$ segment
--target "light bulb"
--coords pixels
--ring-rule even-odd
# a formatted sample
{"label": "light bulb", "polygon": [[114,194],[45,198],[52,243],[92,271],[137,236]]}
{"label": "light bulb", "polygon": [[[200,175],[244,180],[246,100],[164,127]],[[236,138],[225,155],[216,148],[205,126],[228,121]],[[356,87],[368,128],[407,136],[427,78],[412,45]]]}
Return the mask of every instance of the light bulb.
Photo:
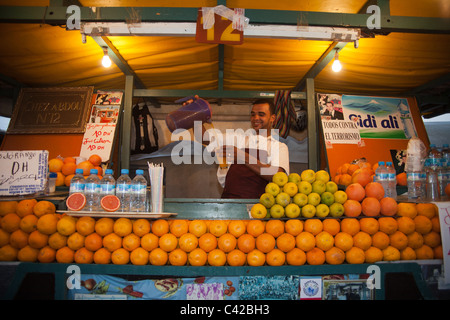
{"label": "light bulb", "polygon": [[337,59],[335,59],[332,65],[332,69],[334,72],[338,72],[341,71],[342,67],[342,66],[339,60]]}
{"label": "light bulb", "polygon": [[102,59],[102,64],[105,68],[109,68],[110,67],[112,63],[111,60],[107,54],[105,54]]}

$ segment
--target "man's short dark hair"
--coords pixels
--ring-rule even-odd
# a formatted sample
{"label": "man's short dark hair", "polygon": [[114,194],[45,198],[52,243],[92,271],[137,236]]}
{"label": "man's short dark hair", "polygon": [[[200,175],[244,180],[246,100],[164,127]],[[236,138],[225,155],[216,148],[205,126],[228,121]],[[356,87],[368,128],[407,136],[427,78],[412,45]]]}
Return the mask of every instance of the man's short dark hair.
{"label": "man's short dark hair", "polygon": [[268,104],[269,106],[270,115],[275,114],[275,106],[273,100],[269,99],[258,99],[252,103],[252,105],[261,104]]}

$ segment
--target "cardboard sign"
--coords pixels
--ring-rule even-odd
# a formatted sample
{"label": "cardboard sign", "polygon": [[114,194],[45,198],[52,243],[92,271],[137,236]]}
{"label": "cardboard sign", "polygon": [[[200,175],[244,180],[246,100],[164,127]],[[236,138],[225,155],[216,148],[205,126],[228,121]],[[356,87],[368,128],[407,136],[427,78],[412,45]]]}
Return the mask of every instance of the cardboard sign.
{"label": "cardboard sign", "polygon": [[207,29],[203,29],[203,14],[200,8],[197,19],[196,34],[196,41],[202,43],[212,43],[221,44],[238,45],[243,43],[243,31],[233,29],[233,22],[230,20],[217,14],[214,14],[214,24],[211,28]]}
{"label": "cardboard sign", "polygon": [[447,202],[433,202],[439,209],[439,214],[441,233],[441,238],[443,250],[443,256],[444,274],[445,284],[450,284],[450,202],[446,201]]}
{"label": "cardboard sign", "polygon": [[47,179],[48,167],[48,151],[44,150],[39,151],[0,151],[0,195],[20,195],[31,194],[44,191]]}
{"label": "cardboard sign", "polygon": [[93,123],[87,123],[86,128],[81,147],[80,156],[87,159],[93,154],[98,154],[104,163],[110,159],[111,151],[114,140],[116,125],[115,123],[107,123],[103,124]]}

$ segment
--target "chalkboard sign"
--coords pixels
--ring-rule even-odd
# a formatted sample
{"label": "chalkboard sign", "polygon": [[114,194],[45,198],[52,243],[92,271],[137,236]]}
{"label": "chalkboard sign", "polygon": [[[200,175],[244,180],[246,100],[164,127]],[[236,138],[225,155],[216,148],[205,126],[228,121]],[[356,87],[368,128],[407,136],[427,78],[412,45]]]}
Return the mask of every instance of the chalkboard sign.
{"label": "chalkboard sign", "polygon": [[9,134],[35,134],[58,133],[83,133],[88,119],[93,91],[93,87],[59,87],[57,88],[25,88],[21,89],[7,132]]}

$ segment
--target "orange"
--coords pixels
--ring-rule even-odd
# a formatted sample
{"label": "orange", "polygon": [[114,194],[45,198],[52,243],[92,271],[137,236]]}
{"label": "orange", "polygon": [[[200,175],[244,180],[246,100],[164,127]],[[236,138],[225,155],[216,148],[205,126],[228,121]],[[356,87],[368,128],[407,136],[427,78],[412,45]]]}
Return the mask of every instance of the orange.
{"label": "orange", "polygon": [[178,241],[180,249],[181,249],[186,252],[190,252],[196,248],[198,247],[198,238],[194,235],[190,233],[185,233],[180,237]]}
{"label": "orange", "polygon": [[48,245],[52,248],[56,250],[57,250],[67,245],[67,237],[62,235],[61,234],[57,232],[49,236],[48,241]]}
{"label": "orange", "polygon": [[225,265],[226,261],[226,255],[222,250],[218,249],[214,249],[209,252],[208,251],[208,255],[207,260],[209,265],[214,266],[221,266]]}
{"label": "orange", "polygon": [[415,225],[414,220],[409,217],[404,216],[406,217],[401,217],[397,218],[398,230],[406,235],[407,235],[415,231]]}
{"label": "orange", "polygon": [[406,248],[400,251],[400,259],[403,260],[416,260],[417,258],[417,256],[415,250],[410,247],[406,247]]}
{"label": "orange", "polygon": [[311,219],[306,219],[306,221],[304,223],[304,231],[307,232],[308,232],[315,236],[316,235],[323,231],[323,224],[321,220],[319,219],[313,218],[309,218]]}
{"label": "orange", "polygon": [[16,248],[15,248],[8,244],[4,245],[5,246],[0,247],[0,261],[13,261],[17,260],[17,255],[19,250]]}
{"label": "orange", "polygon": [[333,247],[331,248],[325,252],[325,260],[328,264],[335,265],[342,264],[345,260],[345,254],[343,250],[337,247]]}
{"label": "orange", "polygon": [[382,250],[383,254],[383,260],[386,261],[395,261],[400,260],[400,251],[396,248],[392,246],[388,246],[388,247]]}
{"label": "orange", "polygon": [[164,250],[164,251],[169,252],[175,249],[176,248],[178,244],[178,240],[176,236],[175,235],[171,233],[169,233],[162,235],[159,239],[159,247]]}
{"label": "orange", "polygon": [[353,175],[353,173],[359,169],[360,169],[359,165],[355,164],[350,164],[347,169],[347,174],[352,175]]}
{"label": "orange", "polygon": [[266,260],[266,256],[264,253],[257,249],[254,249],[247,254],[247,264],[250,266],[262,266],[265,264]]}
{"label": "orange", "polygon": [[159,245],[159,237],[152,233],[148,233],[141,237],[141,247],[148,251],[149,252],[158,247]]}
{"label": "orange", "polygon": [[79,217],[76,223],[76,228],[77,232],[84,236],[86,236],[94,232],[95,230],[95,219],[91,217],[87,216]]}
{"label": "orange", "polygon": [[256,240],[256,248],[262,252],[267,253],[275,248],[276,242],[275,238],[274,236],[270,234],[265,232],[257,237]]}
{"label": "orange", "polygon": [[127,250],[131,252],[132,251],[138,247],[140,246],[140,237],[133,233],[131,233],[122,238],[122,247]]}
{"label": "orange", "polygon": [[88,161],[92,163],[95,166],[100,166],[102,162],[102,158],[97,154],[92,154],[88,159]]}
{"label": "orange", "polygon": [[323,250],[316,247],[306,252],[306,260],[309,265],[320,265],[324,263],[325,261],[325,253]]}
{"label": "orange", "polygon": [[17,258],[19,261],[26,262],[36,262],[38,258],[39,250],[28,245],[19,250],[17,254]]}
{"label": "orange", "polygon": [[366,250],[372,246],[372,238],[368,233],[361,231],[359,232],[353,236],[353,242],[354,246],[360,248],[365,251]]}
{"label": "orange", "polygon": [[29,234],[28,239],[28,244],[33,248],[39,249],[42,248],[48,244],[49,235],[42,233],[38,230],[36,230]]}
{"label": "orange", "polygon": [[10,234],[9,241],[10,245],[14,247],[15,248],[20,249],[28,245],[28,237],[29,237],[28,233],[27,233],[20,229],[19,229]]}
{"label": "orange", "polygon": [[344,215],[348,217],[357,217],[361,215],[362,209],[362,205],[359,201],[352,199],[347,199],[349,200],[345,201],[343,205],[344,209]]}
{"label": "orange", "polygon": [[101,248],[94,252],[94,256],[93,257],[94,263],[99,264],[107,264],[111,263],[111,252],[107,250],[108,249],[101,247],[103,248]]}
{"label": "orange", "polygon": [[130,259],[130,252],[127,250],[123,248],[119,248],[112,252],[111,256],[111,260],[113,264],[120,265],[124,265],[129,263]]}
{"label": "orange", "polygon": [[434,252],[432,248],[425,244],[419,248],[415,249],[416,256],[418,260],[424,260],[433,259],[434,257]]}
{"label": "orange", "polygon": [[346,257],[345,259],[347,263],[352,264],[360,264],[364,263],[365,259],[365,255],[364,250],[360,249],[362,248],[356,247],[355,246],[345,252]]}
{"label": "orange", "polygon": [[71,156],[67,157],[64,157],[63,161],[64,163],[68,163],[71,162],[76,163],[76,159],[74,157],[70,157]]}
{"label": "orange", "polygon": [[386,216],[393,216],[397,214],[398,209],[398,205],[396,200],[390,197],[385,197],[380,200],[380,211],[381,215]]}
{"label": "orange", "polygon": [[226,223],[222,220],[214,220],[210,222],[209,227],[209,232],[215,236],[218,237],[226,233],[228,228]]}
{"label": "orange", "polygon": [[383,260],[383,254],[382,250],[374,246],[371,246],[364,252],[365,256],[365,263],[375,263]]}
{"label": "orange", "polygon": [[359,221],[355,218],[345,218],[341,220],[341,231],[349,234],[352,236],[353,236],[360,231],[360,225]]}
{"label": "orange", "polygon": [[76,232],[72,234],[67,238],[67,246],[73,250],[75,251],[79,249],[84,246],[85,236],[82,235],[77,232]]}
{"label": "orange", "polygon": [[179,220],[173,220],[170,224],[170,232],[177,237],[181,237],[183,234],[187,233],[189,228],[188,222],[187,220],[183,220],[177,219]]}
{"label": "orange", "polygon": [[438,246],[434,248],[433,247],[434,259],[443,259],[443,249],[442,245],[440,245]]}
{"label": "orange", "polygon": [[315,247],[315,242],[316,240],[314,235],[309,232],[303,231],[296,238],[296,246],[300,249],[306,252],[310,250]]}
{"label": "orange", "polygon": [[106,217],[102,217],[96,221],[94,228],[95,232],[99,234],[99,235],[103,237],[113,232],[114,220],[111,218]]}
{"label": "orange", "polygon": [[360,230],[369,234],[372,235],[379,231],[379,224],[377,219],[369,217],[370,218],[364,218],[360,219]]}
{"label": "orange", "polygon": [[27,215],[33,214],[33,209],[36,204],[37,204],[37,200],[35,199],[25,199],[18,202],[15,213],[20,217],[23,217]]}
{"label": "orange", "polygon": [[199,238],[200,237],[207,232],[208,228],[206,222],[203,220],[192,220],[189,224],[188,232],[194,235]]}
{"label": "orange", "polygon": [[18,201],[0,201],[0,216],[3,216],[9,213],[16,213],[17,205],[18,205]]}
{"label": "orange", "polygon": [[412,248],[413,249],[417,249],[421,247],[424,243],[424,240],[423,235],[415,231],[414,232],[408,235],[407,234],[408,242],[408,246]]}
{"label": "orange", "polygon": [[398,203],[397,212],[398,215],[401,216],[406,216],[412,218],[413,218],[417,215],[417,211],[416,204],[414,203],[410,203],[400,202],[402,203]]}
{"label": "orange", "polygon": [[159,237],[160,237],[164,234],[169,232],[169,224],[167,220],[161,219],[157,219],[159,220],[156,220],[152,223],[151,228],[152,233]]}
{"label": "orange", "polygon": [[108,251],[112,252],[122,247],[122,238],[118,236],[118,235],[114,233],[111,233],[103,237],[103,242],[102,240],[103,245]]}
{"label": "orange", "polygon": [[372,235],[372,245],[382,250],[389,246],[390,242],[390,238],[389,237],[386,233],[379,231]]}
{"label": "orange", "polygon": [[37,258],[39,262],[44,263],[50,263],[56,260],[56,250],[48,246],[44,246],[46,247],[40,249]]}
{"label": "orange", "polygon": [[214,249],[218,248],[217,247],[217,237],[210,233],[204,233],[199,239],[199,247],[208,253]]}
{"label": "orange", "polygon": [[90,162],[86,160],[87,161],[83,161],[78,164],[77,165],[76,169],[82,169],[83,171],[83,175],[85,176],[89,176],[91,168],[92,169],[94,169],[94,165]]}
{"label": "orange", "polygon": [[317,247],[325,252],[326,251],[330,249],[334,246],[334,237],[329,233],[325,231],[323,231],[321,232],[315,236],[316,242],[316,247]]}
{"label": "orange", "polygon": [[251,235],[256,238],[258,236],[264,232],[265,231],[265,227],[264,223],[260,220],[250,220],[247,225],[247,233]]}
{"label": "orange", "polygon": [[30,233],[35,230],[37,230],[37,225],[38,217],[34,215],[27,215],[21,219],[19,226],[21,230],[25,232]]}
{"label": "orange", "polygon": [[94,169],[96,169],[98,173],[99,179],[102,179],[103,175],[103,168],[99,166],[95,166]]}
{"label": "orange", "polygon": [[21,217],[15,213],[9,213],[2,217],[0,224],[1,229],[2,229],[6,232],[11,233],[19,229],[20,225]]}
{"label": "orange", "polygon": [[137,247],[139,248],[135,248],[130,254],[130,260],[133,265],[145,265],[149,263],[149,252],[141,247]]}
{"label": "orange", "polygon": [[330,218],[328,219],[323,220],[323,231],[325,231],[329,233],[334,236],[338,233],[340,232],[340,224],[339,220]]}
{"label": "orange", "polygon": [[417,203],[416,205],[417,213],[418,215],[422,215],[428,217],[426,218],[432,219],[436,214],[435,205],[432,203]]}
{"label": "orange", "polygon": [[58,221],[56,226],[57,232],[64,236],[69,236],[75,232],[76,232],[77,219],[74,217],[65,215]]}
{"label": "orange", "polygon": [[291,234],[287,233],[283,233],[283,234],[276,238],[276,247],[282,251],[286,253],[293,249],[296,245],[296,241],[295,237]]}
{"label": "orange", "polygon": [[56,232],[57,232],[57,223],[59,220],[59,216],[56,214],[46,214],[40,217],[39,218],[37,224],[37,230],[45,234],[50,235]]}
{"label": "orange", "polygon": [[4,246],[5,245],[9,244],[10,234],[2,229],[0,229],[0,247]]}
{"label": "orange", "polygon": [[440,217],[436,216],[432,218],[431,217],[432,227],[432,231],[434,231],[440,233],[440,223],[439,218]]}
{"label": "orange", "polygon": [[408,239],[406,235],[402,232],[401,231],[397,231],[390,235],[389,234],[390,241],[390,245],[399,250],[402,250],[406,248],[408,244]]}
{"label": "orange", "polygon": [[349,163],[343,163],[345,164],[341,165],[341,171],[340,169],[341,174],[347,174],[348,172],[348,168],[349,168],[351,164]]}
{"label": "orange", "polygon": [[124,237],[132,232],[132,222],[129,218],[125,218],[123,217],[118,219],[114,222],[113,229],[114,233],[121,237]]}
{"label": "orange", "polygon": [[61,173],[66,176],[74,174],[77,166],[76,163],[72,162],[67,162],[66,164],[65,162],[61,168]]}
{"label": "orange", "polygon": [[206,264],[207,260],[207,254],[203,249],[199,248],[195,248],[195,249],[188,253],[188,263],[193,266],[203,266]]}
{"label": "orange", "polygon": [[237,240],[235,236],[230,233],[225,233],[218,238],[218,248],[226,253],[228,253],[235,249],[237,245]]}
{"label": "orange", "polygon": [[373,197],[377,199],[379,201],[384,197],[385,193],[385,191],[381,183],[377,182],[369,182],[365,187],[365,196],[368,197]]}
{"label": "orange", "polygon": [[56,187],[60,186],[64,186],[65,184],[65,176],[60,172],[55,173],[57,174],[55,185]]}
{"label": "orange", "polygon": [[361,204],[362,211],[363,215],[372,217],[377,216],[381,213],[380,212],[381,207],[380,202],[377,198],[373,197],[367,197],[365,198],[364,198]]}
{"label": "orange", "polygon": [[297,266],[304,265],[306,261],[306,255],[304,251],[298,248],[295,248],[290,251],[286,253],[286,261],[288,265],[292,265]]}
{"label": "orange", "polygon": [[46,214],[52,214],[56,213],[56,207],[52,202],[45,200],[40,200],[42,201],[38,201],[33,207],[33,213],[38,217],[40,217]]}
{"label": "orange", "polygon": [[349,186],[352,182],[352,176],[346,173],[344,173],[340,175],[338,184],[344,185],[345,186]]}
{"label": "orange", "polygon": [[246,260],[246,254],[243,252],[237,249],[234,249],[227,254],[227,261],[228,265],[233,266],[242,266],[245,264]]}
{"label": "orange", "polygon": [[162,266],[166,264],[168,260],[168,253],[160,248],[156,248],[152,250],[149,255],[149,261],[151,265]]}
{"label": "orange", "polygon": [[423,235],[429,233],[432,229],[432,223],[430,219],[423,215],[418,215],[413,219],[415,224],[415,230]]}
{"label": "orange", "polygon": [[397,184],[400,186],[407,186],[407,176],[406,172],[402,172],[402,173],[397,174],[396,179],[397,177]]}
{"label": "orange", "polygon": [[150,232],[151,230],[151,226],[150,222],[146,219],[140,218],[141,219],[137,219],[132,222],[132,232],[138,236],[141,237]]}
{"label": "orange", "polygon": [[275,248],[266,254],[266,261],[268,265],[273,266],[279,266],[284,265],[286,260],[286,256],[284,252],[282,250]]}
{"label": "orange", "polygon": [[349,185],[348,185],[345,191],[347,194],[348,199],[359,201],[361,201],[364,199],[365,195],[365,191],[364,187],[360,186],[362,185],[358,183],[353,183]]}
{"label": "orange", "polygon": [[398,224],[396,220],[392,217],[382,217],[378,219],[378,221],[380,226],[379,230],[389,235],[394,233],[394,232],[398,230]]}
{"label": "orange", "polygon": [[53,158],[48,161],[49,172],[60,172],[64,164],[64,161],[60,158]]}
{"label": "orange", "polygon": [[352,183],[358,183],[362,186],[364,187],[369,183],[372,181],[371,174],[372,173],[371,169],[359,169],[353,173],[352,176]]}
{"label": "orange", "polygon": [[60,263],[71,263],[74,261],[74,257],[75,251],[66,246],[63,247],[58,249],[57,249],[55,257],[56,261]]}
{"label": "orange", "polygon": [[282,220],[275,219],[271,219],[266,223],[265,227],[265,231],[270,234],[276,238],[285,232],[285,228],[284,223]]}
{"label": "orange", "polygon": [[228,225],[228,233],[232,234],[234,237],[238,238],[243,234],[246,232],[246,226],[243,220],[232,220]]}
{"label": "orange", "polygon": [[94,252],[93,252],[89,250],[84,247],[81,248],[75,251],[74,255],[74,259],[75,263],[82,264],[91,264],[93,261]]}
{"label": "orange", "polygon": [[240,236],[237,240],[237,245],[238,249],[244,253],[248,253],[254,249],[255,249],[256,245],[256,241],[254,237],[252,235],[245,233],[244,234]]}
{"label": "orange", "polygon": [[64,185],[68,187],[70,187],[71,182],[72,178],[76,175],[74,174],[69,174],[71,175],[67,175],[64,179]]}
{"label": "orange", "polygon": [[430,246],[428,247],[434,248],[441,244],[441,237],[439,233],[432,231],[428,233],[423,235],[424,243],[424,244]]}
{"label": "orange", "polygon": [[86,236],[84,245],[86,248],[87,249],[93,252],[97,251],[98,250],[102,247],[103,244],[102,243],[103,240],[101,236],[96,233],[92,233],[87,236]]}
{"label": "orange", "polygon": [[350,250],[353,246],[353,236],[352,236],[346,232],[339,232],[334,238],[334,243],[336,247],[344,251],[344,252]]}
{"label": "orange", "polygon": [[188,257],[186,252],[179,248],[176,249],[170,252],[168,258],[169,258],[169,262],[171,265],[178,266],[182,266],[186,264],[187,262]]}
{"label": "orange", "polygon": [[[296,236],[303,231],[303,223],[301,220],[297,219],[290,219],[285,222],[285,231],[295,237]],[[332,219],[326,219],[329,220],[334,220]]]}

